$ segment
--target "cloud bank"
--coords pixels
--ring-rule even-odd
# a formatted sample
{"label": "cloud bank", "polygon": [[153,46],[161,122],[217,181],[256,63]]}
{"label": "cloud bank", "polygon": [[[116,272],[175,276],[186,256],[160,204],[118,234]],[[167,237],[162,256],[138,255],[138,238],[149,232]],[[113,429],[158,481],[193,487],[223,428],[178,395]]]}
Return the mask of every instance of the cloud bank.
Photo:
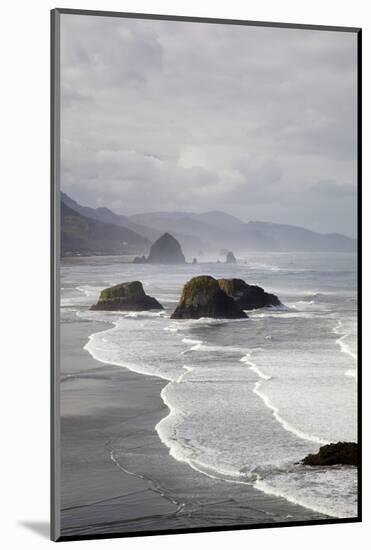
{"label": "cloud bank", "polygon": [[79,202],[93,207],[105,205],[122,214],[170,210],[195,211],[224,210],[246,221],[259,220],[300,225],[322,232],[336,231],[353,236],[356,232],[356,119],[357,99],[356,76],[356,35],[351,33],[127,19],[63,14],[61,18],[61,74],[62,96],[61,132],[62,152],[61,188]]}

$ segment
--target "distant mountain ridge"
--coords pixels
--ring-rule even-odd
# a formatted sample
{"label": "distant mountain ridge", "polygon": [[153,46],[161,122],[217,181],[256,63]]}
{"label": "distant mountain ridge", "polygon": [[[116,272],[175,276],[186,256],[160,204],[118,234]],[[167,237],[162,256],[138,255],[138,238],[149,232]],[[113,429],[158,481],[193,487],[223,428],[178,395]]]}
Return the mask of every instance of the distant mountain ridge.
{"label": "distant mountain ridge", "polygon": [[[356,250],[356,240],[336,233],[322,234],[300,227],[290,225],[256,221],[245,222],[230,214],[220,211],[211,211],[199,214],[190,212],[151,212],[125,216],[117,214],[105,207],[93,208],[82,206],[65,194],[61,192],[61,201],[71,209],[87,219],[103,223],[112,227],[120,227],[144,239],[148,246],[162,234],[168,232],[178,240],[186,254],[201,255],[205,252],[218,254],[221,248],[226,248],[238,253],[247,253],[250,251],[301,252],[348,252]],[[135,253],[143,252],[143,247],[136,249]],[[136,246],[132,235],[130,244]]]}
{"label": "distant mountain ridge", "polygon": [[186,212],[159,212],[138,214],[130,216],[133,221],[142,225],[151,225],[162,231],[168,231],[172,233],[176,230],[199,237],[207,249],[214,248],[229,248],[235,251],[275,251],[279,252],[310,251],[354,251],[356,247],[356,240],[339,234],[322,234],[300,227],[289,225],[255,221],[245,222],[225,212],[211,211],[205,213],[197,214]]}

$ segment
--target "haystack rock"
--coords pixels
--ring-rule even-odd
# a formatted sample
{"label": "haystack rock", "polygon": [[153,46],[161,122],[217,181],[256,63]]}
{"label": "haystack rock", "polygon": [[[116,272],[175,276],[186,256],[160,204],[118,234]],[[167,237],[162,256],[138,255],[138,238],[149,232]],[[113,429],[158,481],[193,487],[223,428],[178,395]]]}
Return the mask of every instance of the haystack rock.
{"label": "haystack rock", "polygon": [[173,236],[168,233],[164,233],[151,247],[150,252],[148,258],[148,263],[167,264],[185,264],[185,259],[181,247],[178,241]]}
{"label": "haystack rock", "polygon": [[144,292],[142,283],[138,281],[122,283],[105,289],[101,292],[98,303],[94,305],[89,309],[94,310],[99,310],[114,311],[118,310],[125,311],[141,311],[155,309],[163,309],[163,306],[154,298],[148,295]]}
{"label": "haystack rock", "polygon": [[232,264],[236,264],[237,262],[236,258],[235,257],[233,252],[232,251],[228,251],[228,253],[226,255],[226,263]]}
{"label": "haystack rock", "polygon": [[176,319],[197,319],[202,317],[223,318],[247,318],[246,314],[238,305],[235,300],[226,294],[220,287],[217,280],[210,276],[197,276],[188,281],[184,286],[180,300],[171,318]]}
{"label": "haystack rock", "polygon": [[255,285],[250,285],[241,279],[219,279],[218,282],[221,289],[234,299],[241,309],[246,310],[282,305],[280,301],[276,295],[265,292],[263,288]]}
{"label": "haystack rock", "polygon": [[356,466],[358,465],[358,448],[357,443],[351,442],[340,442],[336,443],[333,443],[320,447],[319,452],[315,454],[308,454],[302,461],[303,464],[313,466],[351,465]]}

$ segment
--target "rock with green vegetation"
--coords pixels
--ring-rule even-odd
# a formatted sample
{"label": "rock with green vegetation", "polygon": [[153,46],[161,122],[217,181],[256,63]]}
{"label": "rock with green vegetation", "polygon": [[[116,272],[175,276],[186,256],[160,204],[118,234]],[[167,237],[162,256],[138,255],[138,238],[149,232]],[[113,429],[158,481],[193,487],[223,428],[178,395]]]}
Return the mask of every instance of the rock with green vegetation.
{"label": "rock with green vegetation", "polygon": [[148,295],[144,292],[142,283],[139,281],[132,281],[123,283],[104,289],[101,293],[97,304],[93,305],[90,309],[92,310],[119,311],[141,311],[155,309],[163,309],[163,306],[154,298]]}
{"label": "rock with green vegetation", "polygon": [[185,264],[185,259],[181,247],[178,241],[171,235],[168,233],[164,233],[158,240],[152,244],[148,258],[148,263],[163,264]]}
{"label": "rock with green vegetation", "polygon": [[210,276],[198,276],[193,278],[185,284],[180,300],[171,318],[176,319],[197,319],[202,317],[221,318],[247,318],[246,314],[238,305],[235,300],[226,294],[219,285],[217,280]]}
{"label": "rock with green vegetation", "polygon": [[267,307],[278,306],[282,305],[280,301],[276,295],[265,292],[263,288],[255,285],[250,285],[241,279],[231,278],[233,279],[219,279],[218,282],[220,287],[228,296],[232,297],[243,310],[249,310]]}
{"label": "rock with green vegetation", "polygon": [[351,442],[340,442],[336,443],[333,443],[320,447],[319,452],[315,454],[308,454],[302,461],[303,464],[313,466],[351,465],[356,466],[358,465],[358,447],[357,443]]}
{"label": "rock with green vegetation", "polygon": [[235,257],[233,252],[232,251],[228,251],[226,255],[226,263],[231,264],[236,264],[237,262],[236,258]]}

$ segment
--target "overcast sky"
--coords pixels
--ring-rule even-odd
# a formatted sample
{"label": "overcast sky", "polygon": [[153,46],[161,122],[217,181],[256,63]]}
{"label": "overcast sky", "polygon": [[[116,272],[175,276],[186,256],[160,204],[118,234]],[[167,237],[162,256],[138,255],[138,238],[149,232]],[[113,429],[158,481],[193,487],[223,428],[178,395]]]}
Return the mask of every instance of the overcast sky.
{"label": "overcast sky", "polygon": [[123,214],[162,210],[202,211],[224,210],[246,221],[258,220],[301,225],[320,232],[339,232],[349,235],[356,234],[356,34],[348,33],[114,18],[63,14],[61,19],[62,151],[62,190],[84,205],[108,207]]}

